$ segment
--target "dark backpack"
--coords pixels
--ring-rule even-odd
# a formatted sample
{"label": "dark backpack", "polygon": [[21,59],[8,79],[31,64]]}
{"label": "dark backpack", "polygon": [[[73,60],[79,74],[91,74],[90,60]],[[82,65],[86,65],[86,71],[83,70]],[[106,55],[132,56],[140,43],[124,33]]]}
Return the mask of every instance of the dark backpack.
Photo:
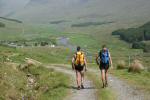
{"label": "dark backpack", "polygon": [[109,53],[108,49],[104,52],[102,49],[99,53],[100,61],[103,63],[107,64],[108,62],[109,64]]}

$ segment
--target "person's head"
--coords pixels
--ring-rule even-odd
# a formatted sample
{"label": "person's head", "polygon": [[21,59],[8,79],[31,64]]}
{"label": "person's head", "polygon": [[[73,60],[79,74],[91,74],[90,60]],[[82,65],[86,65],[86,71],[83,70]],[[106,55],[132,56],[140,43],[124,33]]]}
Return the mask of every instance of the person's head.
{"label": "person's head", "polygon": [[77,46],[77,51],[80,51],[81,49],[81,47],[79,46]]}
{"label": "person's head", "polygon": [[102,50],[106,51],[107,49],[106,45],[102,45]]}

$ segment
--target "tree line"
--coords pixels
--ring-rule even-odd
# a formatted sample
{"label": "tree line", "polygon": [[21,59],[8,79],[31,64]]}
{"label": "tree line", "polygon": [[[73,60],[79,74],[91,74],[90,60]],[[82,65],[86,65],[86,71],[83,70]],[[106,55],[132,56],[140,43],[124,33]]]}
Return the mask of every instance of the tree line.
{"label": "tree line", "polygon": [[112,35],[118,35],[121,37],[119,38],[127,42],[132,44],[132,48],[137,49],[143,49],[145,53],[146,52],[150,52],[150,22],[147,23],[137,28],[136,28],[120,29],[112,32]]}

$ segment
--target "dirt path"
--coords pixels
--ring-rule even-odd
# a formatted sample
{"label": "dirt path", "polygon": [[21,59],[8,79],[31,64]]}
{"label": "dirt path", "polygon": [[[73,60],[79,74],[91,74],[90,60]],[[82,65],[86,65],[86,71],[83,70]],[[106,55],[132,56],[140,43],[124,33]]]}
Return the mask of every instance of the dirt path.
{"label": "dirt path", "polygon": [[137,89],[135,88],[137,87],[132,87],[123,81],[122,81],[115,77],[111,75],[109,75],[109,81],[111,88],[117,92],[118,94],[118,100],[148,100],[148,98],[146,99],[144,95],[145,95],[143,92]]}
{"label": "dirt path", "polygon": [[76,85],[75,72],[71,71],[71,70],[59,67],[53,66],[47,66],[47,68],[53,68],[54,70],[68,74],[71,76],[72,80],[73,81],[69,87],[72,87],[70,89],[71,91],[70,96],[65,99],[68,100],[97,100],[96,97],[95,93],[96,95],[96,89],[94,89],[93,83],[89,80],[86,78],[85,77],[84,85],[85,89],[79,90],[77,90]]}
{"label": "dirt path", "polygon": [[[71,76],[72,80],[72,84],[69,86],[71,91],[71,95],[65,100],[97,100],[96,95],[96,89],[95,89],[91,80],[88,80],[85,76],[85,80],[84,83],[85,89],[79,90],[76,89],[76,83],[75,72],[74,72],[66,67],[68,65],[63,65],[59,64],[61,65],[52,65],[46,66],[44,67],[51,68],[52,68],[57,71],[65,73]],[[150,100],[149,98],[150,96],[147,94],[143,94],[145,93],[141,91],[132,86],[132,88],[130,85],[123,81],[117,78],[112,75],[109,75],[108,82],[109,80],[108,84],[109,82],[109,87],[107,87],[114,91],[117,95],[117,100]],[[90,69],[92,68],[88,69],[88,72],[92,73],[96,75],[100,76],[100,72],[98,68],[97,70],[95,69]],[[62,67],[63,66],[65,67]]]}
{"label": "dirt path", "polygon": [[[146,98],[146,94],[145,94],[141,91],[137,89],[135,88],[137,87],[132,87],[125,82],[115,77],[116,76],[109,75],[108,79],[109,83],[108,81],[109,85],[109,87],[107,87],[112,89],[110,90],[113,90],[117,95],[117,100],[150,100],[150,99]],[[92,69],[90,69],[90,71],[98,75],[100,75],[100,71]]]}

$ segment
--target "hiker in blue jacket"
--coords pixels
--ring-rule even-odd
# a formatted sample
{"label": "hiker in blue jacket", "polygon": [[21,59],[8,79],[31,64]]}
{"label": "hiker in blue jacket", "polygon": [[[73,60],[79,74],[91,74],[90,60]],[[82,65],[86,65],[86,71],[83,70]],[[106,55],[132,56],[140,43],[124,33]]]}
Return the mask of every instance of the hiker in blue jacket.
{"label": "hiker in blue jacket", "polygon": [[108,86],[108,72],[109,66],[112,66],[112,61],[110,53],[106,46],[107,45],[103,45],[102,47],[102,51],[101,49],[100,51],[96,57],[96,61],[99,66],[100,70],[101,70],[101,74],[103,86],[102,85],[103,88]]}

